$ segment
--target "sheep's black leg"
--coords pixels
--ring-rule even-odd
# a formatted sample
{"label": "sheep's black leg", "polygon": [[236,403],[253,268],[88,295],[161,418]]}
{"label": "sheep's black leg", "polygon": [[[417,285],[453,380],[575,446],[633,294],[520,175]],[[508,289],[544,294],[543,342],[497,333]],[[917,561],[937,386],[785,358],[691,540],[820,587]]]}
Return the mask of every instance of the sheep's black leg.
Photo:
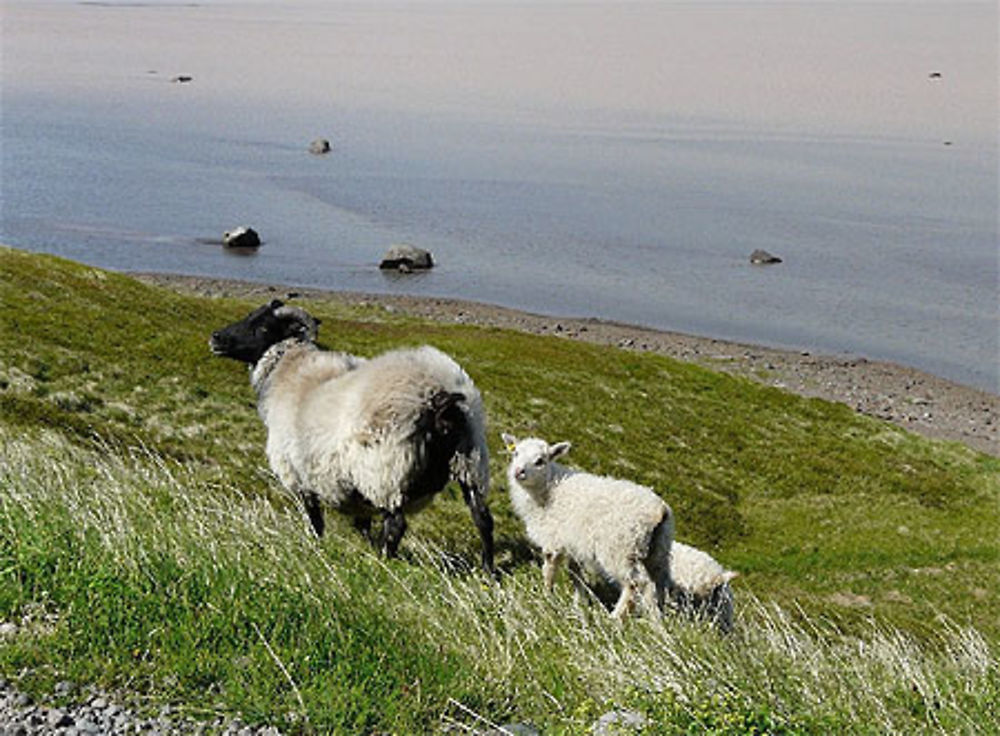
{"label": "sheep's black leg", "polygon": [[394,510],[396,511],[386,512],[384,517],[383,524],[382,552],[388,558],[393,558],[397,556],[398,548],[407,527],[407,523],[401,510]]}
{"label": "sheep's black leg", "polygon": [[465,503],[469,508],[474,522],[480,534],[482,543],[482,556],[481,560],[483,569],[491,575],[495,575],[494,561],[493,518],[481,494],[464,482],[460,482]]}
{"label": "sheep's black leg", "polygon": [[309,491],[305,491],[301,494],[308,517],[313,529],[317,536],[321,538],[323,536],[325,525],[322,507],[319,498],[316,493]]}
{"label": "sheep's black leg", "polygon": [[372,541],[371,534],[371,518],[367,516],[358,516],[352,518],[352,523],[354,527],[361,535],[364,539],[370,542]]}

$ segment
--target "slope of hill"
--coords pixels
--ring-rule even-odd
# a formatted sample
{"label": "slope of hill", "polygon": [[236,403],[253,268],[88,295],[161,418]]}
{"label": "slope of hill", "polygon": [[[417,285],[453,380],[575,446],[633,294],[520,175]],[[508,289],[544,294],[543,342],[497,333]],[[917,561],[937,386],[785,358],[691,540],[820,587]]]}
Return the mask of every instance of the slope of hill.
{"label": "slope of hill", "polygon": [[[257,305],[245,300],[190,297],[56,258],[0,249],[0,621],[12,624],[0,642],[0,675],[38,693],[67,678],[178,705],[195,715],[231,712],[293,732],[415,733],[528,720],[549,733],[584,733],[601,713],[620,706],[646,715],[648,732],[897,732],[999,729],[996,647],[1000,637],[1000,461],[956,444],[935,443],[823,400],[809,399],[664,357],[509,331],[415,320],[374,307],[300,302],[323,319],[322,343],[362,354],[427,341],[455,355],[481,387],[489,413],[501,582],[493,584],[474,571],[478,538],[457,493],[448,491],[412,522],[401,560],[385,562],[372,555],[342,522],[320,543],[308,536],[298,511],[266,470],[262,433],[244,370],[207,352],[207,334]],[[550,597],[542,591],[536,560],[506,502],[500,430],[574,441],[573,462],[597,472],[627,476],[656,488],[676,510],[679,537],[709,550],[739,572],[737,632],[724,640],[702,627],[671,619],[614,626],[597,603],[575,603],[565,580]]]}

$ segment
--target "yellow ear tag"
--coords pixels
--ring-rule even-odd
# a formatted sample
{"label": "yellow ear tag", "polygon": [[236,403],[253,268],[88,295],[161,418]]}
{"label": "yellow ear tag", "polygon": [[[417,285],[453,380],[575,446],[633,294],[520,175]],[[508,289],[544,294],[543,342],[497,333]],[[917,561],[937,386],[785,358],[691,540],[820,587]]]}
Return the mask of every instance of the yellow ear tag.
{"label": "yellow ear tag", "polygon": [[516,447],[515,443],[510,443],[506,445],[506,448],[509,452],[513,453]]}

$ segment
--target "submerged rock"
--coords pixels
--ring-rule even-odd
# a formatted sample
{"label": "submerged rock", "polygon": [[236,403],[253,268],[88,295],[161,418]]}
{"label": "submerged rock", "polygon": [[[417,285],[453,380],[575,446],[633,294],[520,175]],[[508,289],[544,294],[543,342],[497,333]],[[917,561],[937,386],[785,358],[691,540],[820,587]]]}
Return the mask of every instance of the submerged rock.
{"label": "submerged rock", "polygon": [[258,234],[254,229],[244,226],[240,226],[223,234],[223,246],[231,248],[255,248],[260,246],[261,242]]}
{"label": "submerged rock", "polygon": [[434,264],[432,256],[429,251],[407,244],[398,244],[390,247],[380,262],[379,268],[385,270],[398,270],[404,273],[408,273],[414,270],[423,270],[432,268]]}
{"label": "submerged rock", "polygon": [[331,145],[328,139],[323,138],[319,138],[312,141],[309,146],[309,153],[316,155],[322,155],[331,152]]}
{"label": "submerged rock", "polygon": [[768,251],[756,248],[750,256],[750,263],[756,265],[765,265],[781,263],[782,259],[769,253]]}

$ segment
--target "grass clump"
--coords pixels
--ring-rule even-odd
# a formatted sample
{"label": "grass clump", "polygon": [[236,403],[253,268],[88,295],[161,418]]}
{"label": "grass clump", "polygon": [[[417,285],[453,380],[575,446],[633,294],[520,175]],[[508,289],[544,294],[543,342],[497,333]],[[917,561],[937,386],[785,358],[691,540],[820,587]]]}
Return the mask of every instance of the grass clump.
{"label": "grass clump", "polygon": [[[207,354],[207,333],[257,305],[237,300],[185,297],[59,259],[0,250],[0,620],[17,624],[17,633],[0,641],[0,674],[37,693],[66,678],[181,705],[192,715],[234,713],[293,732],[408,733],[487,729],[490,724],[529,720],[548,733],[587,733],[598,716],[617,707],[643,714],[647,733],[913,733],[997,731],[1000,677],[997,669],[1000,499],[997,461],[955,445],[934,444],[836,405],[795,396],[668,359],[506,331],[434,324],[324,301],[302,305],[322,318],[324,341],[363,354],[428,341],[455,355],[484,393],[491,424],[499,561],[506,574],[498,585],[473,572],[478,537],[454,489],[413,520],[399,561],[381,561],[336,517],[321,543],[307,534],[300,512],[264,469],[263,434],[242,369]],[[684,621],[612,623],[601,606],[574,601],[566,584],[545,595],[535,559],[505,501],[500,429],[574,441],[574,461],[593,471],[625,475],[653,486],[675,507],[680,538],[705,547],[737,571],[737,632],[729,638]]]}

